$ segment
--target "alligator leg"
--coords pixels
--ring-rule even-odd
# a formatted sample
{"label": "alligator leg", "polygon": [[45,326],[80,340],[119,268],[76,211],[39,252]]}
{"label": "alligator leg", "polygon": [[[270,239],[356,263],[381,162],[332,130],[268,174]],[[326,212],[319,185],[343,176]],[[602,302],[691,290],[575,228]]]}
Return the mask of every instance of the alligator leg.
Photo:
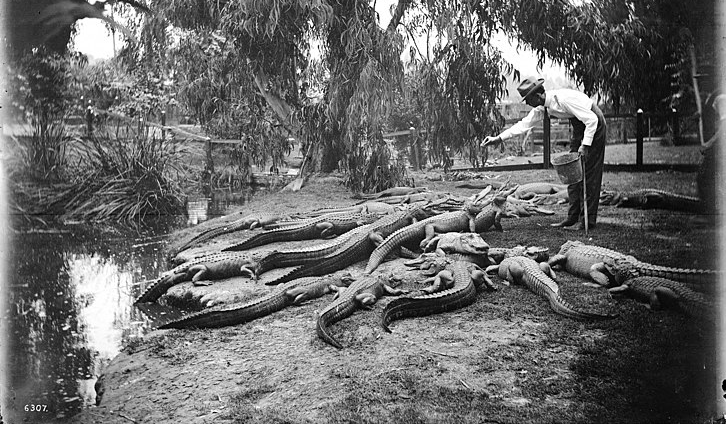
{"label": "alligator leg", "polygon": [[489,279],[485,272],[480,269],[475,269],[470,272],[471,279],[474,283],[476,288],[478,289],[483,286],[487,288],[488,291],[496,291],[497,289],[493,282]]}
{"label": "alligator leg", "polygon": [[[675,309],[679,309],[680,296],[672,290],[666,287],[661,286],[654,289],[653,297],[658,306],[664,309],[669,308]],[[653,304],[653,298],[651,301],[651,307]]]}
{"label": "alligator leg", "polygon": [[540,269],[547,275],[551,278],[556,281],[556,275],[548,263],[544,262],[540,262],[539,265]]}
{"label": "alligator leg", "polygon": [[386,284],[381,284],[380,291],[375,288],[361,292],[355,298],[362,308],[370,310],[380,297],[384,295],[389,296],[399,296],[408,293],[408,290],[394,288]]}
{"label": "alligator leg", "polygon": [[335,234],[331,232],[333,232],[335,228],[334,224],[330,222],[322,222],[317,224],[316,225],[316,230],[318,230],[321,237],[326,238],[333,237]]}
{"label": "alligator leg", "polygon": [[431,294],[435,292],[451,288],[454,284],[454,277],[452,273],[448,270],[444,270],[439,272],[434,276],[427,279],[422,282],[430,284],[422,289],[421,288],[422,293]]}
{"label": "alligator leg", "polygon": [[585,282],[584,285],[598,288],[602,287],[606,287],[610,285],[610,279],[609,274],[603,262],[599,262],[591,266],[589,274],[592,279],[596,282],[596,284]]}

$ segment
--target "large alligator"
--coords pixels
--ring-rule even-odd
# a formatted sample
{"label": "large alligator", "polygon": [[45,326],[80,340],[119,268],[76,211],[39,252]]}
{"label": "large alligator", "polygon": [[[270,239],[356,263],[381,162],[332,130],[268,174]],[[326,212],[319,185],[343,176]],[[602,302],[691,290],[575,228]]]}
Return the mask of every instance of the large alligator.
{"label": "large alligator", "polygon": [[241,242],[225,248],[221,251],[241,251],[264,245],[278,242],[289,241],[307,240],[318,238],[328,238],[332,236],[339,235],[351,230],[357,227],[374,222],[381,216],[377,214],[354,212],[355,213],[343,212],[326,214],[315,218],[304,220],[304,222],[298,225],[293,225],[262,232],[255,235]]}
{"label": "large alligator", "polygon": [[670,308],[678,310],[695,317],[713,322],[716,318],[717,309],[714,303],[710,301],[701,293],[696,292],[687,287],[683,283],[659,277],[648,277],[644,276],[632,278],[627,273],[615,277],[621,285],[608,289],[610,294],[625,294],[641,302],[647,303],[649,308],[657,310]]}
{"label": "large alligator", "polygon": [[363,194],[361,193],[353,196],[353,198],[371,200],[379,200],[383,198],[398,196],[402,196],[424,192],[428,191],[428,187],[413,187],[399,186],[397,187],[393,187],[376,193],[370,194]]}
{"label": "large alligator", "polygon": [[329,327],[333,324],[351,315],[356,309],[370,307],[383,295],[399,295],[406,292],[389,286],[390,278],[387,278],[380,274],[371,275],[365,274],[353,282],[348,288],[342,289],[337,298],[323,309],[320,313],[316,322],[316,330],[319,337],[327,343],[339,349],[344,347],[329,333]]}
{"label": "large alligator", "polygon": [[271,293],[243,304],[212,308],[195,313],[160,325],[160,329],[197,327],[197,328],[220,327],[245,323],[268,315],[291,305],[299,305],[308,300],[317,298],[334,291],[331,287],[348,287],[353,280],[347,273],[339,277],[331,276],[297,279],[278,287]]}
{"label": "large alligator", "polygon": [[153,281],[140,296],[136,299],[135,303],[154,302],[165,293],[171,287],[185,281],[197,282],[203,280],[223,279],[238,276],[254,276],[254,270],[259,259],[256,255],[236,252],[217,252],[193,259],[172,269]]}
{"label": "large alligator", "polygon": [[181,252],[189,248],[222,235],[246,229],[252,229],[265,226],[273,223],[280,219],[279,215],[275,214],[250,214],[228,223],[216,226],[201,232],[196,235],[174,251],[172,255],[176,253]]}
{"label": "large alligator", "polygon": [[627,255],[613,250],[597,246],[586,245],[579,241],[567,241],[561,247],[558,253],[549,259],[548,263],[551,267],[562,266],[564,270],[571,274],[579,277],[593,280],[597,284],[589,283],[585,283],[586,285],[602,287],[610,285],[610,277],[609,272],[605,269],[604,260],[623,258]]}
{"label": "large alligator", "polygon": [[365,269],[365,273],[371,273],[382,263],[387,256],[397,248],[407,243],[420,242],[420,246],[425,246],[435,237],[436,233],[467,231],[479,233],[486,231],[491,226],[501,230],[501,217],[506,214],[506,197],[510,193],[504,193],[486,201],[482,201],[483,197],[479,195],[472,198],[462,210],[440,214],[420,221],[394,232],[383,241],[372,253]]}
{"label": "large alligator", "polygon": [[631,192],[620,192],[603,190],[600,194],[600,204],[605,205],[614,205],[618,207],[649,209],[662,209],[698,213],[703,210],[703,205],[701,201],[698,197],[688,196],[656,189],[648,188],[636,190]]}
{"label": "large alligator", "polygon": [[443,256],[447,253],[458,252],[456,253],[475,255],[482,255],[486,256],[488,254],[489,246],[478,233],[449,232],[436,235],[424,246],[423,251],[426,252],[434,250],[437,253]]}
{"label": "large alligator", "polygon": [[603,261],[604,269],[609,273],[616,284],[627,278],[634,278],[643,276],[656,277],[672,280],[680,282],[704,285],[712,285],[719,281],[723,276],[723,272],[714,270],[692,269],[678,268],[655,265],[639,261],[638,259],[630,255],[627,255],[619,258],[607,259]]}
{"label": "large alligator", "polygon": [[[462,261],[453,261],[449,259],[445,269],[437,273],[432,285],[421,290],[422,294],[400,297],[389,302],[385,307],[381,316],[381,325],[387,332],[391,332],[389,325],[393,320],[409,317],[425,316],[455,310],[472,304],[476,299],[476,293],[485,286],[491,289],[495,288],[482,270],[474,264]],[[436,269],[441,267],[437,264]]]}
{"label": "large alligator", "polygon": [[415,207],[408,210],[404,210],[383,217],[373,223],[356,228],[343,235],[345,239],[334,251],[312,262],[297,268],[286,274],[265,284],[269,285],[277,285],[297,278],[327,274],[347,267],[368,257],[378,243],[395,231],[408,225],[417,219],[423,218],[426,214],[421,208]]}
{"label": "large alligator", "polygon": [[554,215],[554,211],[540,207],[531,200],[526,200],[518,199],[513,196],[509,196],[507,200],[507,216],[525,217],[529,217],[536,214],[541,215]]}
{"label": "large alligator", "polygon": [[431,192],[420,192],[422,193],[417,193],[381,198],[377,201],[393,205],[396,204],[411,204],[419,202],[431,202],[449,198],[451,196],[447,193]]}
{"label": "large alligator", "polygon": [[[302,212],[297,214],[292,215],[292,217],[300,219],[305,218],[313,218],[324,214],[341,212],[360,213],[365,213],[388,214],[393,212],[396,210],[394,206],[387,203],[374,201],[367,202],[347,207],[327,208],[318,209],[306,212]],[[269,225],[270,228],[274,228],[277,224]]]}
{"label": "large alligator", "polygon": [[512,195],[514,197],[518,199],[523,199],[525,200],[532,199],[538,195],[552,195],[563,191],[567,192],[567,185],[561,184],[554,184],[546,182],[532,182],[534,183],[520,184],[517,189]]}
{"label": "large alligator", "polygon": [[559,253],[549,260],[548,264],[554,267],[560,265],[570,274],[584,278],[589,278],[596,282],[596,286],[608,287],[614,284],[613,275],[613,270],[607,268],[616,266],[627,267],[632,276],[657,276],[683,282],[705,283],[717,280],[723,274],[717,271],[668,267],[642,262],[632,256],[623,254],[619,252],[598,246],[586,245],[579,241],[568,241],[561,246]]}
{"label": "large alligator", "polygon": [[547,299],[553,311],[559,314],[573,318],[582,319],[612,319],[615,315],[592,313],[578,310],[560,296],[559,287],[556,282],[554,273],[547,263],[538,263],[531,259],[523,256],[515,256],[504,259],[499,265],[493,265],[487,268],[486,273],[497,272],[500,278],[515,284],[524,284],[530,291]]}

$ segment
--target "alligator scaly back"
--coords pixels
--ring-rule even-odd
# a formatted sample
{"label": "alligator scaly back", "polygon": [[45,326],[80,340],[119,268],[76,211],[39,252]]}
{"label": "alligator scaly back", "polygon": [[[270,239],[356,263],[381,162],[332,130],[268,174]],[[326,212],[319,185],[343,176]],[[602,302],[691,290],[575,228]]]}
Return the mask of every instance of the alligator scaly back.
{"label": "alligator scaly back", "polygon": [[264,284],[271,285],[277,285],[297,278],[327,274],[339,270],[358,262],[369,256],[375,247],[375,239],[382,239],[398,229],[406,226],[413,220],[414,216],[421,216],[422,212],[420,208],[414,208],[407,211],[401,211],[383,217],[374,223],[359,227],[346,234],[349,238],[333,252],[311,263],[301,266],[278,278]]}
{"label": "alligator scaly back", "polygon": [[315,218],[305,220],[300,224],[282,227],[256,234],[246,240],[231,246],[224,248],[223,251],[241,251],[272,243],[287,241],[305,240],[332,236],[342,234],[354,228],[371,223],[378,219],[379,215],[376,214],[343,212],[326,214]]}
{"label": "alligator scaly back", "polygon": [[223,224],[206,230],[198,234],[174,251],[181,252],[191,247],[222,235],[246,229],[253,229],[259,226],[267,225],[279,219],[279,215],[267,214],[251,214],[232,222]]}
{"label": "alligator scaly back", "polygon": [[389,279],[379,274],[373,275],[365,274],[356,280],[347,288],[342,290],[337,298],[323,309],[320,313],[316,322],[316,330],[319,337],[327,343],[339,349],[344,347],[329,333],[329,327],[335,323],[349,316],[357,309],[361,307],[368,307],[375,303],[382,295],[387,294],[397,295],[403,293],[403,291],[393,289],[385,284]]}
{"label": "alligator scaly back", "polygon": [[397,298],[388,303],[381,314],[381,325],[387,332],[391,332],[389,325],[393,320],[410,317],[426,316],[455,310],[472,304],[476,299],[476,294],[479,284],[479,277],[473,277],[468,268],[473,265],[462,261],[453,261],[446,270],[439,273],[439,278],[449,271],[454,287],[437,292]]}
{"label": "alligator scaly back", "polygon": [[532,259],[520,256],[515,256],[503,260],[501,264],[492,266],[487,269],[487,273],[496,269],[500,278],[516,284],[525,284],[529,290],[545,298],[549,301],[551,307],[556,313],[573,318],[582,319],[610,319],[616,317],[615,315],[606,315],[581,311],[577,309],[562,298],[559,293],[559,288],[553,277],[554,274],[546,263],[539,264]]}
{"label": "alligator scaly back", "polygon": [[600,204],[621,207],[647,209],[658,209],[671,210],[695,213],[700,213],[703,209],[703,203],[698,197],[688,196],[651,188],[646,188],[630,192],[602,191],[600,195]]}
{"label": "alligator scaly back", "polygon": [[680,282],[703,285],[715,285],[723,276],[723,272],[714,270],[692,269],[669,267],[651,264],[640,261],[632,256],[628,255],[620,258],[608,259],[603,261],[606,270],[610,273],[617,284],[621,284],[625,281],[629,279],[642,276],[657,277]]}
{"label": "alligator scaly back", "polygon": [[707,321],[714,322],[717,316],[717,310],[716,305],[702,294],[694,291],[687,287],[682,283],[663,278],[645,276],[626,279],[621,286],[608,289],[611,294],[624,293],[639,301],[648,303],[651,309],[662,309],[671,308],[680,310],[688,315]]}
{"label": "alligator scaly back", "polygon": [[340,278],[329,276],[304,279],[297,279],[279,287],[269,294],[243,304],[223,306],[205,310],[165,323],[157,328],[164,329],[177,328],[177,329],[194,327],[201,328],[221,327],[245,323],[268,315],[294,304],[298,305],[305,301],[322,296],[331,291],[330,285],[346,287],[352,281],[347,275]]}

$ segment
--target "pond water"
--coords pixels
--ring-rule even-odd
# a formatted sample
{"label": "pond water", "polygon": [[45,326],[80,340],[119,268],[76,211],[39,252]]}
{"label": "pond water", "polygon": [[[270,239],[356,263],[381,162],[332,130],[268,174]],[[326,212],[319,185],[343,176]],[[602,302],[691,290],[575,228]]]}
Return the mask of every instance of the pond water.
{"label": "pond water", "polygon": [[133,305],[133,301],[140,293],[141,281],[155,278],[167,268],[164,256],[166,234],[180,227],[194,225],[225,213],[228,207],[242,204],[250,200],[254,192],[215,194],[210,198],[200,198],[188,201],[187,214],[156,223],[142,234],[111,228],[99,229],[94,226],[73,225],[40,230],[29,228],[14,231],[8,275],[7,307],[3,313],[8,347],[2,417],[0,422],[20,422],[19,417],[34,417],[42,421],[72,416],[85,407],[96,404],[95,384],[105,365],[118,354],[125,345],[142,336],[153,327],[149,317]]}

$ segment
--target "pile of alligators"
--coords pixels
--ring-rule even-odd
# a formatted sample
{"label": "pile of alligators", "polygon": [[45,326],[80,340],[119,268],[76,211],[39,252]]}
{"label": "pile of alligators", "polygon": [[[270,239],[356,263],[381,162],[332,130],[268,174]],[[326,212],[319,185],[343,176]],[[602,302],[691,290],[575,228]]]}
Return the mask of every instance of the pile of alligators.
{"label": "pile of alligators", "polygon": [[[717,271],[673,268],[649,264],[612,250],[575,241],[565,242],[556,255],[550,256],[547,248],[532,246],[490,247],[481,236],[491,229],[502,230],[501,218],[554,213],[541,207],[542,190],[530,196],[522,187],[503,184],[495,190],[489,185],[474,196],[464,198],[419,188],[398,187],[361,198],[360,203],[348,207],[314,210],[287,217],[268,215],[248,215],[202,231],[176,249],[173,269],[146,284],[136,304],[158,302],[176,284],[190,281],[196,285],[209,285],[210,281],[244,276],[253,283],[275,286],[274,290],[260,297],[232,303],[209,301],[204,309],[161,323],[158,328],[206,328],[241,324],[331,293],[335,297],[318,315],[316,326],[318,336],[327,343],[338,348],[344,347],[331,335],[330,327],[359,309],[370,307],[382,296],[398,296],[384,307],[379,324],[388,332],[393,320],[440,313],[464,307],[474,302],[478,293],[496,291],[496,285],[491,278],[496,275],[502,284],[522,285],[547,300],[555,313],[571,318],[585,320],[614,319],[616,314],[585,310],[564,300],[560,294],[554,267],[585,279],[589,285],[607,288],[610,294],[629,294],[655,308],[675,308],[704,319],[714,320],[715,304],[697,288],[714,283],[721,275]],[[401,273],[378,268],[386,261],[395,257],[405,258],[404,265],[415,284],[401,288]],[[239,237],[199,256],[195,255],[195,248],[230,232]],[[285,268],[284,272],[268,279],[267,271]],[[289,247],[286,242],[318,240]],[[364,262],[363,270],[351,266]]]}

